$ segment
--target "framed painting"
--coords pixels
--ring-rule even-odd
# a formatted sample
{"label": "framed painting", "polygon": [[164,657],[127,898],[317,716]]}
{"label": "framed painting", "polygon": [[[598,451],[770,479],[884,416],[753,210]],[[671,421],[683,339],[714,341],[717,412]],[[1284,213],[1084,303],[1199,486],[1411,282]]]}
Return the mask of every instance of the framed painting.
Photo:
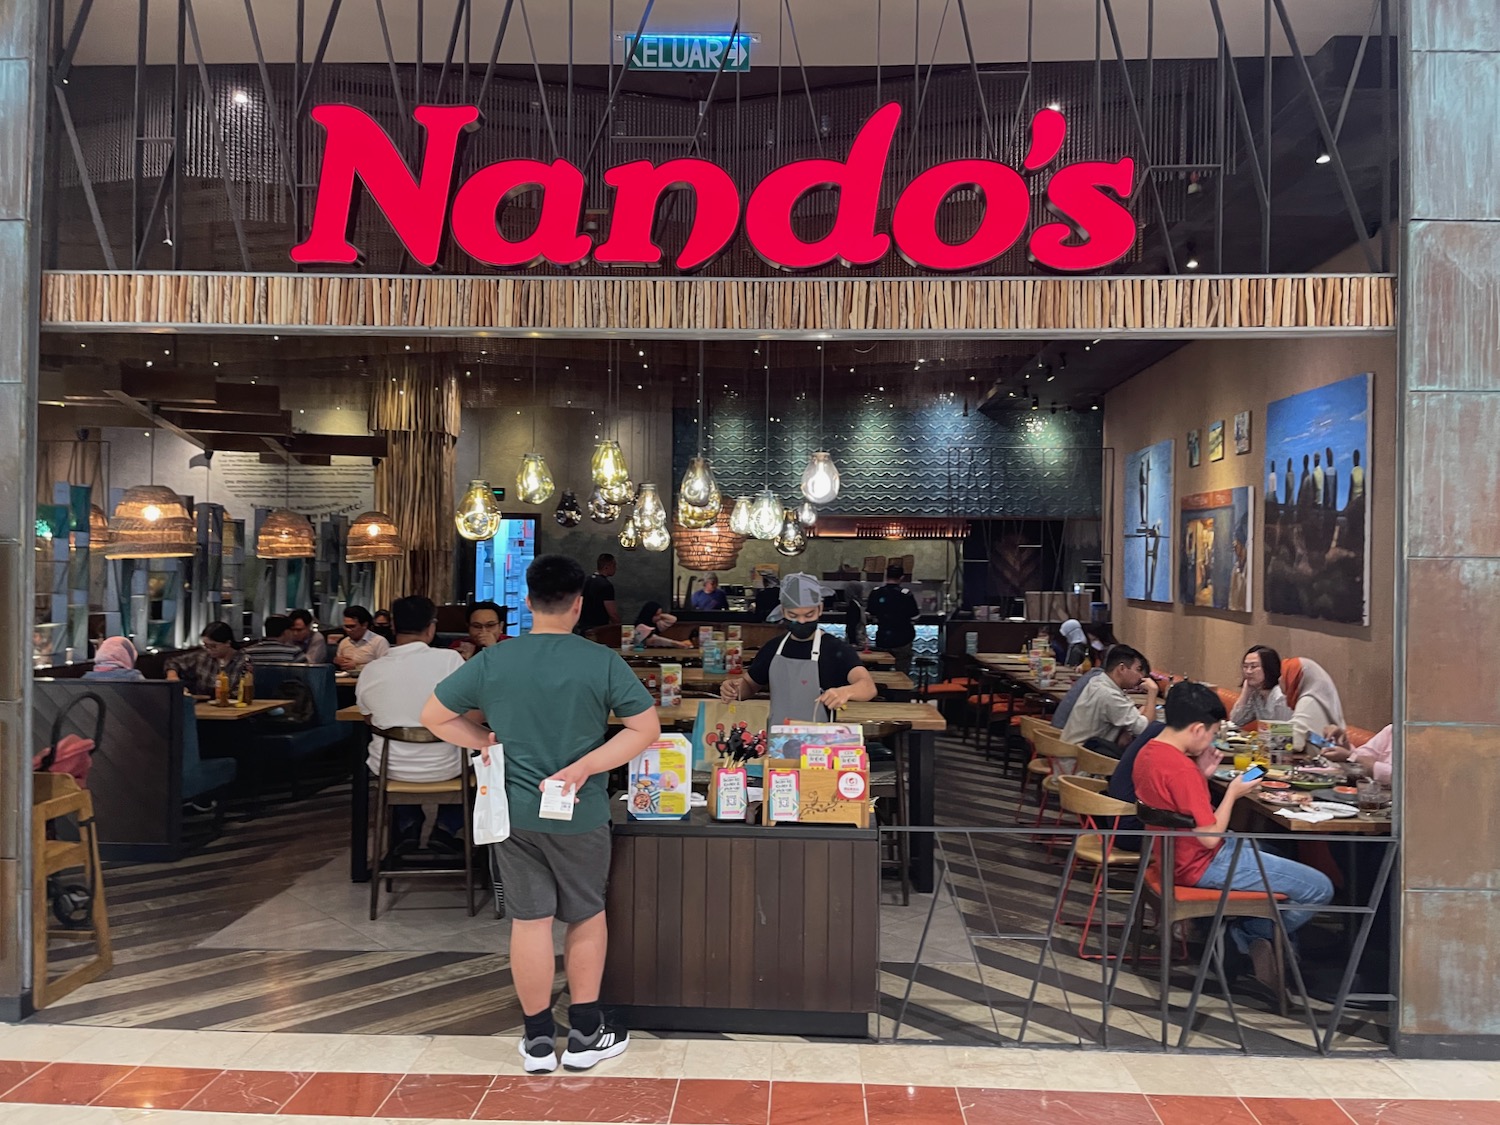
{"label": "framed painting", "polygon": [[1125,462],[1124,487],[1123,542],[1124,593],[1127,599],[1166,603],[1172,602],[1173,488],[1175,442],[1169,439],[1127,455]]}
{"label": "framed painting", "polygon": [[1246,486],[1185,495],[1180,503],[1181,551],[1179,569],[1179,601],[1186,605],[1248,613],[1253,607],[1251,575],[1253,554],[1253,487]]}

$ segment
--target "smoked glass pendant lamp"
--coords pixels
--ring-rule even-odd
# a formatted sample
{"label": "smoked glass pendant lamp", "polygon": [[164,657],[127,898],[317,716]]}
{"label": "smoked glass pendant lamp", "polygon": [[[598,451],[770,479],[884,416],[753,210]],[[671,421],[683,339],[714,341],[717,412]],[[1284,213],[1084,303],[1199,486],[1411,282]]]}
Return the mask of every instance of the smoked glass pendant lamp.
{"label": "smoked glass pendant lamp", "polygon": [[679,509],[684,510],[692,522],[684,521],[688,526],[701,528],[709,525],[717,515],[722,502],[708,459],[704,455],[704,437],[706,429],[706,401],[704,395],[704,342],[699,340],[699,351],[697,414],[698,435],[696,455],[690,459],[679,489]]}
{"label": "smoked glass pendant lamp", "polygon": [[710,495],[709,502],[702,506],[690,504],[679,494],[677,509],[677,521],[685,527],[692,529],[703,529],[714,525],[723,506],[722,496],[715,487]]}
{"label": "smoked glass pendant lamp", "polygon": [[591,464],[593,483],[605,488],[620,487],[630,478],[625,456],[617,440],[606,439],[598,442],[595,448]]}
{"label": "smoked glass pendant lamp", "polygon": [[733,533],[740,536],[747,537],[754,535],[753,514],[753,502],[751,497],[743,495],[736,498],[730,517],[730,528]]}
{"label": "smoked glass pendant lamp", "polygon": [[810,501],[804,500],[797,510],[796,515],[797,521],[804,529],[814,527],[817,521],[818,511],[815,505]]}
{"label": "smoked glass pendant lamp", "polygon": [[780,499],[773,489],[766,488],[759,493],[752,507],[751,518],[751,532],[757,539],[770,540],[775,538],[783,524],[784,508]]}
{"label": "smoked glass pendant lamp", "polygon": [[600,524],[607,524],[612,523],[620,517],[621,510],[619,505],[611,503],[605,497],[599,487],[596,485],[588,500],[588,510],[590,518],[593,522]]}
{"label": "smoked glass pendant lamp", "polygon": [[492,539],[498,529],[502,513],[489,482],[483,479],[472,479],[454,515],[455,525],[461,537],[472,542]]}
{"label": "smoked glass pendant lamp", "polygon": [[582,522],[583,513],[578,503],[575,493],[571,491],[564,491],[554,514],[556,522],[562,527],[576,527]]}
{"label": "smoked glass pendant lamp", "polygon": [[719,493],[708,460],[700,455],[691,458],[680,488],[679,495],[683,502],[695,507],[709,507],[710,503]]}
{"label": "smoked glass pendant lamp", "polygon": [[785,509],[782,522],[774,538],[774,546],[778,553],[785,556],[796,556],[804,552],[807,546],[807,537],[805,531],[796,518],[796,512],[792,509]]}

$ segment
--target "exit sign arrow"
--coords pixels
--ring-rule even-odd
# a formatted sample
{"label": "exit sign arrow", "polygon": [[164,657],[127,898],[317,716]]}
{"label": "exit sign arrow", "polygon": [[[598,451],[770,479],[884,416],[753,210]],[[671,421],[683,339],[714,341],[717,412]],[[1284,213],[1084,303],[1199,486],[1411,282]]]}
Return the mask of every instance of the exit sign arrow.
{"label": "exit sign arrow", "polygon": [[749,71],[752,35],[737,35],[660,35],[624,36],[626,65],[627,70],[691,72]]}

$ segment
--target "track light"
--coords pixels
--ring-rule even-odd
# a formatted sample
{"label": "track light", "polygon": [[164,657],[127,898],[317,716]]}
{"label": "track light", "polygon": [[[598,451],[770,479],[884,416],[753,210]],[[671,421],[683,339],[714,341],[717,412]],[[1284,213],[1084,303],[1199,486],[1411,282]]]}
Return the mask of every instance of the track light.
{"label": "track light", "polygon": [[1331,156],[1326,152],[1321,152],[1316,159],[1315,163],[1319,165],[1325,165],[1331,162]]}

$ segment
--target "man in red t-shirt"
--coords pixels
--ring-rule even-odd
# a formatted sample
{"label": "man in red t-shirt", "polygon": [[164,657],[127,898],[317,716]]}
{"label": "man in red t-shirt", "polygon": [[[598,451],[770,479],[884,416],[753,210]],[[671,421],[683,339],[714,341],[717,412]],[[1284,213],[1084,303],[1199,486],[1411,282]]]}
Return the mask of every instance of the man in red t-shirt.
{"label": "man in red t-shirt", "polygon": [[[1198,830],[1195,836],[1176,839],[1173,877],[1178,885],[1222,888],[1227,881],[1235,849],[1222,846],[1236,800],[1258,789],[1260,781],[1231,780],[1217,808],[1211,802],[1207,780],[1223,759],[1213,742],[1227,713],[1216,692],[1202,684],[1184,682],[1170,692],[1165,703],[1165,729],[1136,755],[1131,774],[1140,804],[1189,816]],[[1315,906],[1327,903],[1334,892],[1329,878],[1315,869],[1262,850],[1265,881],[1253,854],[1243,848],[1234,870],[1232,890],[1264,891],[1268,880],[1272,891],[1286,895],[1290,902]],[[1273,946],[1275,927],[1269,918],[1242,918],[1231,921],[1228,931],[1240,953],[1250,955],[1256,978],[1274,990],[1282,987],[1275,971]],[[1282,912],[1282,921],[1290,935],[1317,914],[1316,910]]]}

